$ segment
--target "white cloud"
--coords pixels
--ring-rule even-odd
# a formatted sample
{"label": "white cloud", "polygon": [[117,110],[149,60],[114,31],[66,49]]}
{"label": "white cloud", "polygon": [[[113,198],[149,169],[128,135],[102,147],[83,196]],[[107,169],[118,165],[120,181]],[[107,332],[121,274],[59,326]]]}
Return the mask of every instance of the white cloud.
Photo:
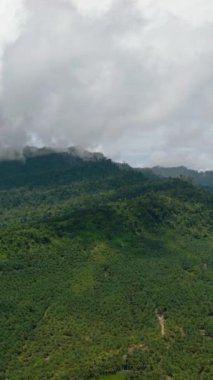
{"label": "white cloud", "polygon": [[0,55],[2,51],[3,70],[0,115],[1,146],[10,145],[15,146],[37,141],[49,145],[79,144],[88,147],[102,146],[104,151],[114,157],[127,160],[133,164],[151,165],[156,164],[184,164],[195,167],[212,167],[213,158],[209,141],[213,141],[213,116],[211,104],[213,93],[213,47],[212,43],[213,27],[213,3],[209,0],[170,1],[166,0],[107,0],[103,1],[75,0],[26,0],[25,4],[17,0],[0,1],[3,3],[17,6],[13,8],[1,6],[7,16],[0,32]]}
{"label": "white cloud", "polygon": [[139,10],[149,18],[152,18],[153,16],[158,17],[162,17],[162,15],[166,13],[171,15],[175,18],[181,19],[185,22],[194,27],[198,27],[204,24],[212,23],[213,19],[213,3],[209,0],[172,0],[157,0],[159,1],[151,0],[135,0]]}
{"label": "white cloud", "polygon": [[7,46],[12,43],[17,39],[19,34],[21,31],[21,27],[23,23],[26,16],[26,12],[24,6],[23,0],[1,0],[0,3],[0,91],[1,89],[1,79],[2,81],[1,74],[2,67],[3,61],[2,63],[4,52]]}
{"label": "white cloud", "polygon": [[81,12],[91,16],[91,15],[100,16],[104,13],[107,12],[112,4],[113,0],[68,0],[72,4]]}
{"label": "white cloud", "polygon": [[17,34],[19,33],[20,24],[23,20],[24,5],[22,0],[1,0],[0,5],[0,17],[1,21],[0,26],[0,43],[1,49],[4,48],[7,44],[12,42],[17,38]]}

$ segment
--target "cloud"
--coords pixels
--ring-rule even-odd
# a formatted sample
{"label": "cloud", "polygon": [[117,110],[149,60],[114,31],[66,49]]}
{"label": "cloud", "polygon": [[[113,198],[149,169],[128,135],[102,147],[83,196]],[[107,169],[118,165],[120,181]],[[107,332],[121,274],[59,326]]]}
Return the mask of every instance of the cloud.
{"label": "cloud", "polygon": [[6,0],[14,4],[17,8],[3,7],[7,19],[0,35],[0,78],[2,90],[0,96],[0,147],[10,146],[17,147],[32,143],[40,145],[62,146],[74,144],[93,149],[97,146],[101,146],[103,151],[114,158],[127,161],[134,165],[169,165],[182,164],[198,168],[211,168],[213,160],[210,143],[213,139],[213,116],[211,102],[213,95],[213,47],[212,43],[213,23],[213,6],[210,0],[193,0],[174,2],[163,0],[156,2],[149,0],[104,0],[100,1],[88,0],[25,0]]}
{"label": "cloud", "polygon": [[[6,45],[13,43],[17,39],[19,34],[21,31],[21,27],[24,20],[26,16],[26,10],[25,12],[23,1],[17,0],[1,0],[0,5],[0,21],[1,19],[0,26],[0,84],[2,81],[1,73],[2,71],[2,62],[4,53],[4,49],[8,46]],[[2,89],[0,86],[0,92]]]}

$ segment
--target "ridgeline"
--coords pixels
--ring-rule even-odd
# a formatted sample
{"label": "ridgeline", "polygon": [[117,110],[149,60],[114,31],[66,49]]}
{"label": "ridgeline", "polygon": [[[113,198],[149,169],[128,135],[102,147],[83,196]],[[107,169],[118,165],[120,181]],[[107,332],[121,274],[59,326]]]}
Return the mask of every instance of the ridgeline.
{"label": "ridgeline", "polygon": [[19,158],[0,161],[0,278],[1,282],[0,305],[0,380],[82,380],[86,379],[159,380],[210,380],[213,376],[211,361],[213,331],[212,326],[212,305],[213,195],[204,188],[196,186],[184,174],[179,178],[169,178],[151,170],[136,170],[124,164],[117,164],[99,154],[92,154],[72,149],[66,152],[55,152],[47,149],[37,150],[27,148]]}

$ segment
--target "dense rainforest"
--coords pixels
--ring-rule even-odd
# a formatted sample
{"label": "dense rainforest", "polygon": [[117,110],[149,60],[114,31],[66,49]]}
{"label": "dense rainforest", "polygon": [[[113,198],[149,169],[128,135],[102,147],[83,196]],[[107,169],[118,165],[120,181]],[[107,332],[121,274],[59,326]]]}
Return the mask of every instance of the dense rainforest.
{"label": "dense rainforest", "polygon": [[135,170],[124,164],[117,164],[98,154],[77,155],[74,149],[61,154],[43,149],[36,151],[27,149],[21,159],[0,160],[0,380],[208,380],[213,379],[213,290],[212,285],[213,221],[213,196],[211,192],[194,184],[184,176],[180,178],[164,178],[149,170]]}

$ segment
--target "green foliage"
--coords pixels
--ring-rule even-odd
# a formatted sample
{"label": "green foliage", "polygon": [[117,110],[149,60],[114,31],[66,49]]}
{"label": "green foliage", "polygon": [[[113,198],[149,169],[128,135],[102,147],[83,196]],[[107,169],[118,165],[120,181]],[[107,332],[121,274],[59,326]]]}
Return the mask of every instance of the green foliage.
{"label": "green foliage", "polygon": [[213,171],[204,171],[198,172],[194,170],[190,169],[188,169],[184,166],[167,168],[161,167],[157,166],[159,167],[153,167],[152,170],[153,173],[159,176],[169,178],[182,178],[194,183],[194,184],[202,186],[212,191],[213,189]]}
{"label": "green foliage", "polygon": [[[0,305],[0,379],[71,380],[95,379],[102,380],[170,379],[179,380],[208,380],[213,377],[211,364],[212,342],[212,293],[213,199],[211,194],[195,187],[183,179],[159,179],[151,178],[129,168],[116,165],[109,160],[87,161],[65,155],[50,155],[30,158],[25,162],[11,162],[1,163],[0,206],[1,223],[0,236],[0,278],[1,282]],[[161,330],[159,317],[163,318],[165,334]]]}
{"label": "green foliage", "polygon": [[93,379],[96,380],[125,380],[126,378],[126,374],[124,373],[118,373],[114,375],[106,375],[102,376],[97,379]]}

